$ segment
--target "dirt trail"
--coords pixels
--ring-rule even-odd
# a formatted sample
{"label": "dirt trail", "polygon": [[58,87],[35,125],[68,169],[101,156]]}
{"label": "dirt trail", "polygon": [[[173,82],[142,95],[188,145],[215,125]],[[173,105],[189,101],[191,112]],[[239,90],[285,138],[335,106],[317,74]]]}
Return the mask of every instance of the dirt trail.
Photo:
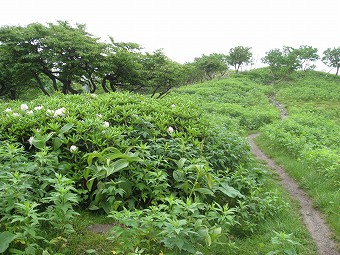
{"label": "dirt trail", "polygon": [[281,118],[283,119],[287,119],[288,117],[288,112],[282,103],[278,102],[273,95],[269,99],[271,103],[277,107],[280,112]]}
{"label": "dirt trail", "polygon": [[[267,165],[277,173],[281,180],[281,184],[288,192],[300,205],[300,213],[307,228],[315,242],[317,246],[320,255],[340,255],[339,251],[337,250],[337,246],[334,240],[332,240],[332,235],[330,230],[326,224],[319,211],[314,208],[311,198],[300,188],[296,181],[289,176],[282,167],[278,166],[275,162],[266,156],[259,148],[256,144],[254,140],[259,134],[254,134],[247,136],[251,147],[251,151],[257,159],[264,161]],[[281,113],[281,116],[283,119],[288,117],[288,113],[283,105],[276,101],[275,98],[271,98],[271,102],[278,107]]]}

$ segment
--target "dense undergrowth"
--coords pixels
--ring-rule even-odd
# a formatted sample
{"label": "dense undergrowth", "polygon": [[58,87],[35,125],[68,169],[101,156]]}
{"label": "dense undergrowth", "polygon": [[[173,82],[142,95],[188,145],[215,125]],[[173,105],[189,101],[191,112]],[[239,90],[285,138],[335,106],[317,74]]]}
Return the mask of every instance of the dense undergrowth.
{"label": "dense undergrowth", "polygon": [[[275,87],[263,84],[269,80],[267,72],[260,70],[205,83],[182,87],[160,100],[129,93],[115,93],[99,95],[56,95],[50,98],[42,97],[26,102],[17,101],[0,104],[1,119],[0,126],[0,238],[5,241],[0,245],[0,253],[17,254],[237,254],[247,238],[257,232],[264,221],[277,226],[285,222],[289,225],[291,214],[280,192],[268,188],[266,182],[267,171],[253,162],[244,133],[261,128],[268,129],[280,123],[278,110],[270,104],[268,96],[274,93]],[[272,244],[258,246],[258,252],[295,252],[300,249],[303,254],[311,254],[310,244],[302,248],[294,241],[289,233],[270,231]],[[90,234],[85,230],[92,221],[112,224],[112,231],[106,235]],[[299,230],[302,239],[306,238],[304,230]],[[280,217],[280,222],[274,222],[276,217]],[[269,236],[266,230],[263,236]]]}
{"label": "dense undergrowth", "polygon": [[[89,210],[106,213],[115,224],[114,233],[109,239],[114,241],[116,254],[131,254],[142,249],[144,254],[159,254],[161,249],[172,254],[209,252],[222,245],[223,251],[235,249],[231,237],[245,235],[255,230],[258,222],[280,210],[285,205],[276,193],[262,192],[261,176],[263,171],[251,166],[249,150],[246,140],[241,136],[240,130],[251,127],[257,127],[274,117],[271,113],[262,120],[254,119],[246,120],[246,109],[237,109],[238,115],[222,116],[223,111],[215,115],[202,110],[201,105],[208,108],[210,103],[199,97],[175,95],[158,100],[128,93],[114,93],[98,96],[89,94],[68,96],[60,95],[49,98],[43,97],[27,102],[13,102],[1,104],[2,119],[0,125],[0,157],[2,170],[0,175],[1,237],[5,240],[0,251],[15,254],[50,254],[56,252],[68,254],[73,253],[66,240],[74,230],[73,223],[79,212]],[[217,92],[220,82],[210,84]],[[241,89],[252,90],[251,84]],[[230,84],[235,91],[238,86]],[[233,122],[233,117],[240,122]],[[240,96],[244,93],[238,90]]]}

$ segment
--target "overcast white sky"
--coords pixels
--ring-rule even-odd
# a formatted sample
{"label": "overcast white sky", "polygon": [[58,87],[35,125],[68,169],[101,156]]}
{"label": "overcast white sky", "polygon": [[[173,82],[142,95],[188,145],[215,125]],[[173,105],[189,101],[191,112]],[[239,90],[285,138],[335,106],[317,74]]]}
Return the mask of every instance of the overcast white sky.
{"label": "overcast white sky", "polygon": [[72,23],[85,23],[89,32],[107,41],[109,35],[114,37],[117,41],[132,42],[138,43],[149,52],[162,47],[166,55],[172,59],[181,63],[192,61],[203,54],[218,53],[228,53],[229,49],[236,46],[245,46],[252,47],[256,65],[260,66],[260,59],[268,51],[274,48],[281,48],[285,45],[295,47],[302,45],[309,45],[318,48],[320,56],[327,47],[340,47],[340,0],[197,0],[75,0],[2,0],[0,8],[0,25],[26,25],[33,22],[54,22],[58,20],[66,20]]}

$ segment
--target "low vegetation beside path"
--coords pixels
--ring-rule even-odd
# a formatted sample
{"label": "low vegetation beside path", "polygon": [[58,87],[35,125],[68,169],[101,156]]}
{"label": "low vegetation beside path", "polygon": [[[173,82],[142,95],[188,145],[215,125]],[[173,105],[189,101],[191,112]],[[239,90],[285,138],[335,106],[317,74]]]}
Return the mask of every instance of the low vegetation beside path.
{"label": "low vegetation beside path", "polygon": [[[270,102],[268,96],[274,92],[272,86],[261,84],[254,75],[241,74],[228,79],[216,80],[201,84],[185,86],[158,100],[136,94],[119,92],[100,95],[93,94],[44,96],[28,102],[14,101],[0,104],[1,119],[0,126],[0,234],[2,241],[0,251],[6,254],[199,254],[272,254],[287,252],[309,255],[315,254],[315,248],[294,211],[295,205],[289,205],[285,193],[269,178],[271,173],[255,162],[251,156],[244,133],[270,125],[280,119],[279,112]],[[87,228],[94,223],[112,224],[112,230],[107,233],[91,233]]]}
{"label": "low vegetation beside path", "polygon": [[264,127],[263,126],[261,142],[263,148],[270,155],[277,158],[292,176],[297,179],[301,186],[309,193],[318,209],[324,214],[338,241],[340,240],[340,165],[340,131],[339,127],[340,121],[340,81],[338,77],[320,72],[313,72],[308,74],[300,73],[292,76],[290,80],[276,86],[277,96],[278,100],[285,105],[289,112],[289,119],[282,121],[278,121]]}

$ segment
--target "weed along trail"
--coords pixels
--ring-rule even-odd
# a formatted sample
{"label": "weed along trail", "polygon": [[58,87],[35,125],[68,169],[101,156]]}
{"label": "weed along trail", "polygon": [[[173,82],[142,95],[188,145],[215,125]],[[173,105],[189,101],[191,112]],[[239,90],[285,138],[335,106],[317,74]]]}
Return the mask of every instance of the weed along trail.
{"label": "weed along trail", "polygon": [[[281,184],[295,200],[299,203],[300,207],[300,213],[307,228],[316,244],[320,255],[339,255],[336,243],[332,240],[332,236],[331,232],[320,213],[313,206],[312,200],[310,198],[299,186],[297,182],[288,175],[283,168],[278,165],[272,160],[265,155],[256,144],[254,140],[259,134],[258,133],[247,136],[251,147],[251,151],[257,159],[263,161],[272,169],[277,173],[281,180]],[[288,113],[282,104],[276,101],[272,96],[271,101],[275,106],[279,108],[281,115],[282,119],[288,118]]]}

